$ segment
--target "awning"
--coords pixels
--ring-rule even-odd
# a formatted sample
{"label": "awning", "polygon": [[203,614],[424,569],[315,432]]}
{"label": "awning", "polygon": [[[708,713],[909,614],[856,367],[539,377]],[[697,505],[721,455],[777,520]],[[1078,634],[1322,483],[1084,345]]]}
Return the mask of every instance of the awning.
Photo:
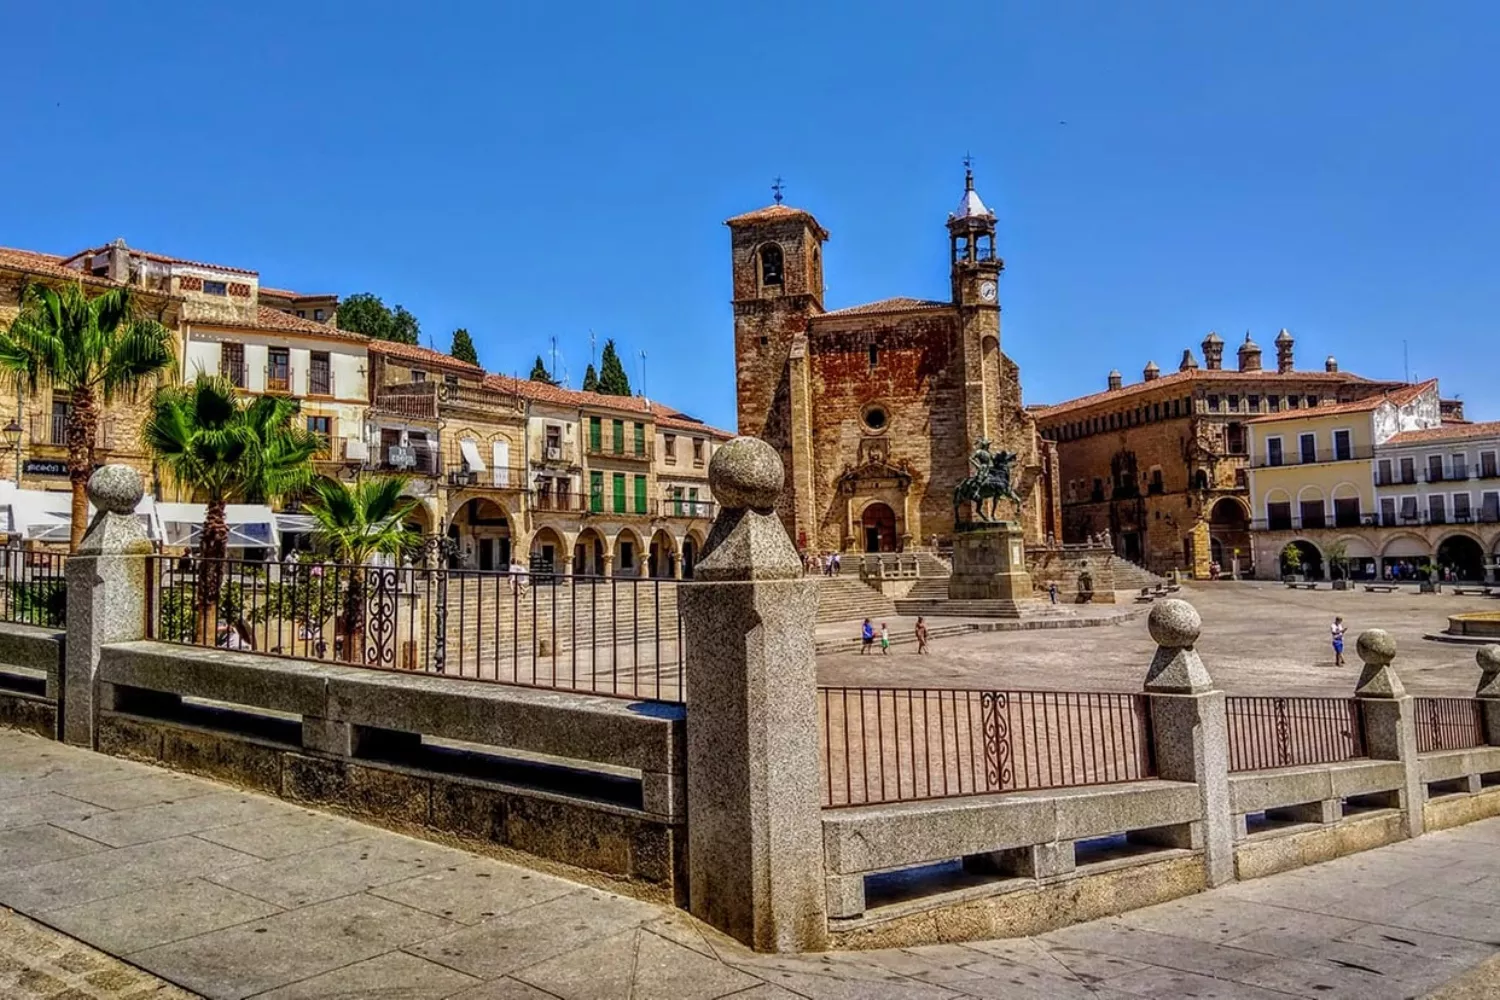
{"label": "awning", "polygon": [[1432,556],[1432,551],[1425,543],[1415,538],[1407,536],[1402,536],[1393,539],[1386,545],[1382,553],[1382,558],[1423,558]]}
{"label": "awning", "polygon": [[479,453],[477,446],[477,442],[471,439],[461,439],[459,443],[462,456],[469,472],[486,472],[486,466]]}
{"label": "awning", "polygon": [[[268,547],[278,544],[277,518],[270,507],[262,505],[231,505],[225,509],[229,531],[227,543],[228,548]],[[156,514],[161,524],[163,541],[167,545],[190,547],[198,545],[203,521],[206,515],[206,506],[202,504],[172,503],[163,502],[156,505]]]}
{"label": "awning", "polygon": [[1347,538],[1345,542],[1345,552],[1346,558],[1355,559],[1363,559],[1374,558],[1375,553],[1369,542],[1361,538]]}
{"label": "awning", "polygon": [[317,523],[315,518],[310,515],[277,512],[275,516],[278,529],[282,534],[293,533],[299,533],[312,534],[316,529]]}
{"label": "awning", "polygon": [[[10,533],[19,535],[26,541],[46,542],[66,544],[71,538],[71,493],[67,491],[18,490],[11,488],[0,493],[0,503],[5,505],[5,528]],[[155,504],[151,497],[143,496],[136,509],[136,514],[151,540],[157,540],[160,536],[159,524],[155,516]],[[90,503],[87,516],[91,522],[97,510]]]}

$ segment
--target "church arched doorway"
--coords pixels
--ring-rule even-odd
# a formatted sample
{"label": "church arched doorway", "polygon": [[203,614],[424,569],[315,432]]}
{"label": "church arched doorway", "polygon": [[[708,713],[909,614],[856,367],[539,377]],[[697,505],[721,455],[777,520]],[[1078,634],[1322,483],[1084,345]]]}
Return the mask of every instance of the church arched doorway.
{"label": "church arched doorway", "polygon": [[895,552],[897,548],[896,517],[890,505],[878,501],[867,505],[861,516],[862,540],[864,552]]}

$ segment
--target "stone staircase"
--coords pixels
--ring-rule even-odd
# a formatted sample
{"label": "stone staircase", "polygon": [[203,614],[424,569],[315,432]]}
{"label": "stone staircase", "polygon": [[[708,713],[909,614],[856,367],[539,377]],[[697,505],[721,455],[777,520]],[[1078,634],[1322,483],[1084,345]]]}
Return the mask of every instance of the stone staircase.
{"label": "stone staircase", "polygon": [[1164,578],[1152,573],[1138,564],[1129,561],[1119,556],[1114,556],[1111,561],[1114,577],[1115,589],[1121,591],[1138,590],[1149,587],[1153,588],[1167,582]]}
{"label": "stone staircase", "polygon": [[819,603],[817,620],[819,624],[826,624],[860,620],[864,618],[894,617],[897,613],[895,603],[875,589],[850,576],[834,576],[830,577],[819,577]]}

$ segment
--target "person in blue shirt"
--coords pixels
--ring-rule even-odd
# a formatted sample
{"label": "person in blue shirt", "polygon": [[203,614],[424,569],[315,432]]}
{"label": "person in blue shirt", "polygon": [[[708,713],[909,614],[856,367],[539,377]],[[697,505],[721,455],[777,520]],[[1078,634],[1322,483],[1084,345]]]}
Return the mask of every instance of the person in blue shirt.
{"label": "person in blue shirt", "polygon": [[862,637],[861,656],[870,652],[874,638],[874,630],[870,621],[867,617],[862,624]]}

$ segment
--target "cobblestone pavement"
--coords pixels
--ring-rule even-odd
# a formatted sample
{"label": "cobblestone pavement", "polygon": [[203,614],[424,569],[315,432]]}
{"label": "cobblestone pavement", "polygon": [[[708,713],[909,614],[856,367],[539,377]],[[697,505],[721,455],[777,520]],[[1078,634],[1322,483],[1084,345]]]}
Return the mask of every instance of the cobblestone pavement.
{"label": "cobblestone pavement", "polygon": [[0,996],[16,1000],[47,997],[51,1000],[193,1000],[196,996],[161,981],[153,976],[6,909],[0,908]]}
{"label": "cobblestone pavement", "polygon": [[[1183,996],[1261,1000],[1301,996],[1378,1000],[1413,997],[1457,979],[1456,990],[1486,989],[1480,965],[1500,951],[1500,818],[1029,939],[792,957],[755,955],[676,911],[201,780],[0,730],[0,903],[204,997],[267,1000],[651,1000],[850,998],[1057,1000]],[[70,983],[58,971],[83,978],[131,973],[125,966],[87,967],[97,955],[18,919],[0,925],[0,997],[182,996],[145,979],[135,993],[109,994]]]}
{"label": "cobblestone pavement", "polygon": [[[1475,610],[1500,611],[1500,599],[1435,594],[1289,590],[1283,584],[1268,582],[1186,583],[1178,596],[1197,606],[1204,623],[1198,648],[1217,685],[1231,694],[1350,695],[1361,668],[1351,639],[1364,629],[1378,627],[1390,631],[1398,642],[1397,668],[1411,694],[1471,695],[1478,681],[1473,647],[1423,640],[1423,633],[1443,630],[1447,614]],[[856,652],[825,653],[817,658],[820,683],[838,686],[915,686],[1139,692],[1154,650],[1143,618],[1121,624],[1074,629],[979,633],[934,641],[930,655],[918,657],[913,646],[894,646],[889,656],[861,656]],[[1344,668],[1335,668],[1328,627],[1336,614],[1344,617],[1350,635]]]}

